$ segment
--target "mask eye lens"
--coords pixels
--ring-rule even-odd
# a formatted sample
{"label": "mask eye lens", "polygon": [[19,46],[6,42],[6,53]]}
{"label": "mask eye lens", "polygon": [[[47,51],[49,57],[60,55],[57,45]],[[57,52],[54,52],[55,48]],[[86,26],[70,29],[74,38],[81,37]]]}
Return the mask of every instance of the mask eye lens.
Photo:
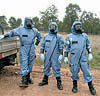
{"label": "mask eye lens", "polygon": [[32,21],[30,20],[26,20],[26,23],[32,24]]}
{"label": "mask eye lens", "polygon": [[55,25],[51,25],[50,28],[50,29],[54,29],[55,31],[56,27]]}
{"label": "mask eye lens", "polygon": [[75,25],[75,29],[81,29],[81,25]]}

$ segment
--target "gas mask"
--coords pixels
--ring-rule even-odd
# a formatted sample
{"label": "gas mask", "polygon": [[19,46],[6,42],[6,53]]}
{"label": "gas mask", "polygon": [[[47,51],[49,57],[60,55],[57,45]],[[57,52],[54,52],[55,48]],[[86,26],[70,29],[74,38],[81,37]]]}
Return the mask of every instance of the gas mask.
{"label": "gas mask", "polygon": [[82,29],[80,29],[80,28],[76,30],[77,32],[78,33],[82,34],[82,32],[83,34]]}
{"label": "gas mask", "polygon": [[26,21],[26,26],[31,29],[32,29],[32,24],[27,22]]}
{"label": "gas mask", "polygon": [[50,29],[50,31],[52,34],[56,34],[57,32],[56,33],[55,29]]}
{"label": "gas mask", "polygon": [[55,25],[51,25],[50,27],[50,31],[52,34],[56,34],[55,29],[56,31],[56,26]]}
{"label": "gas mask", "polygon": [[75,25],[75,31],[80,34],[84,33],[82,32],[82,28],[80,24],[76,24],[78,25]]}
{"label": "gas mask", "polygon": [[50,29],[50,30],[53,34],[55,31],[55,29]]}

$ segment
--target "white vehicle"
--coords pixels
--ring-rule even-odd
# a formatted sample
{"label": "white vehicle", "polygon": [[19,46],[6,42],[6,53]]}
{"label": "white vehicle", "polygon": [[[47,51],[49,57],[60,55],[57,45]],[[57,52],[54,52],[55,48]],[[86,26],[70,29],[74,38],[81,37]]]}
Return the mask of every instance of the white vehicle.
{"label": "white vehicle", "polygon": [[[19,45],[19,41],[18,37],[12,37],[10,38],[5,38],[1,40],[0,41],[0,69],[1,69],[5,66],[13,65],[16,63],[14,63],[16,60],[17,55],[19,47],[20,43]],[[0,25],[0,35],[4,34],[4,31],[2,27]]]}

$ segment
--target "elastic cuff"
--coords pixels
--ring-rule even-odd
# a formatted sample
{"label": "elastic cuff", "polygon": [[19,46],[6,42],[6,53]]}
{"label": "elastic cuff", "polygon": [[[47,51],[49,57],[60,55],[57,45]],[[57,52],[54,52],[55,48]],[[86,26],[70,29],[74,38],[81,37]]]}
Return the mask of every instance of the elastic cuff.
{"label": "elastic cuff", "polygon": [[35,45],[38,46],[38,45],[40,41],[39,41],[36,39]]}

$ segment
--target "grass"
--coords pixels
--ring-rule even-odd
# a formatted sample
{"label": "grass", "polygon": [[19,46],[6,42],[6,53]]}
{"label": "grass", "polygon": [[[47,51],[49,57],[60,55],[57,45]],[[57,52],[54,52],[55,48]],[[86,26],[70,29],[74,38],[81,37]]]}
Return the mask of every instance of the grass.
{"label": "grass", "polygon": [[93,55],[94,59],[90,62],[90,67],[92,68],[99,69],[100,71],[100,52],[99,52],[95,50],[94,52],[93,50]]}

